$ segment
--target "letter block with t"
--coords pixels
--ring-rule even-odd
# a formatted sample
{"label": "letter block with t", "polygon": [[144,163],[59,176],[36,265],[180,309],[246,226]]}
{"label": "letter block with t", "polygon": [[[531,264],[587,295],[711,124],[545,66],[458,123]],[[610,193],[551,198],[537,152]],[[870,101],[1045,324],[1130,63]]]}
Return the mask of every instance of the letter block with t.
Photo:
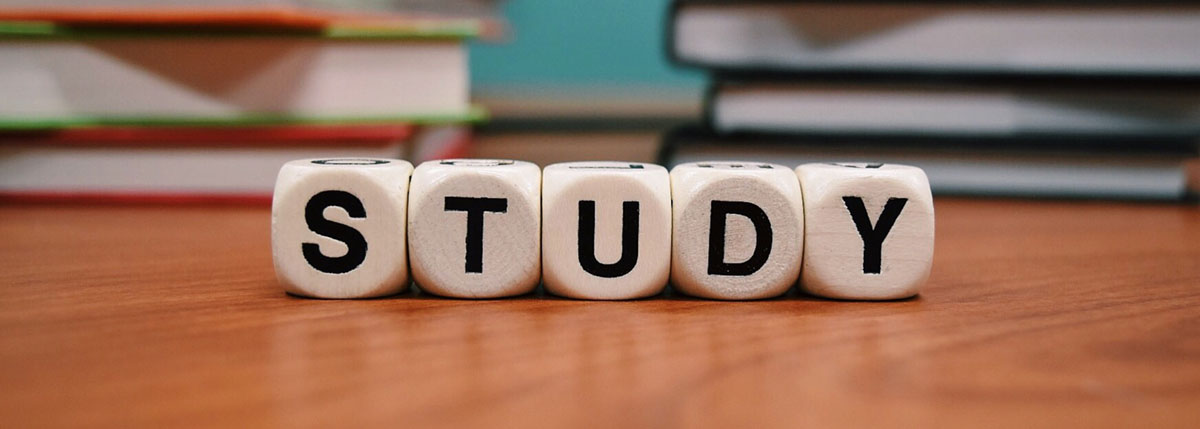
{"label": "letter block with t", "polygon": [[431,161],[423,163],[413,171],[409,202],[409,255],[414,279],[423,290],[441,296],[468,298],[489,298],[517,295],[532,292],[539,282],[541,271],[540,242],[540,201],[541,173],[536,165],[522,161],[471,159]]}
{"label": "letter block with t", "polygon": [[801,192],[796,176],[789,168],[773,164],[734,162],[701,162],[678,165],[670,171],[673,200],[673,243],[671,280],[677,289],[687,294],[701,297],[732,300],[769,298],[786,292],[796,281],[800,272],[804,233],[804,222]]}
{"label": "letter block with t", "polygon": [[414,167],[404,160],[336,158],[291,161],[282,167],[276,182],[272,207],[272,251],[277,278],[287,292],[298,295],[325,298],[365,298],[397,293],[407,288],[409,282],[405,230],[408,183]]}
{"label": "letter block with t", "polygon": [[652,164],[620,162],[577,162],[550,165],[543,171],[543,281],[548,292],[563,296],[586,299],[630,299],[659,294],[667,283],[670,268],[671,230],[671,202],[669,174],[665,168]]}
{"label": "letter block with t", "polygon": [[830,298],[871,300],[898,299],[915,295],[930,273],[934,243],[934,212],[929,182],[924,172],[919,168],[895,164],[804,164],[795,169],[804,193],[805,216],[807,225],[801,287],[809,293]]}

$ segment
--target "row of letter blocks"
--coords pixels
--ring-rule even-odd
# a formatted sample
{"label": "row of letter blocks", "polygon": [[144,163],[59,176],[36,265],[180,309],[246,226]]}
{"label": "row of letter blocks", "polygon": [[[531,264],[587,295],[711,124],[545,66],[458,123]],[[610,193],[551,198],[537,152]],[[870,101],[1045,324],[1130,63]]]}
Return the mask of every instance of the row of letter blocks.
{"label": "row of letter blocks", "polygon": [[426,162],[414,169],[407,161],[379,159],[323,159],[294,161],[282,167],[276,184],[272,212],[272,248],[277,277],[289,294],[325,298],[366,298],[406,291],[411,277],[426,293],[457,298],[494,298],[530,293],[542,282],[547,292],[564,297],[609,300],[643,298],[661,293],[668,283],[687,295],[724,300],[762,299],[780,295],[796,284],[812,295],[841,299],[882,300],[914,296],[930,274],[934,240],[934,212],[927,178],[920,168],[890,164],[805,164],[794,169],[767,163],[708,162],[683,164],[671,169],[643,163],[589,162],[554,164],[541,171],[534,163],[506,160],[450,160]]}

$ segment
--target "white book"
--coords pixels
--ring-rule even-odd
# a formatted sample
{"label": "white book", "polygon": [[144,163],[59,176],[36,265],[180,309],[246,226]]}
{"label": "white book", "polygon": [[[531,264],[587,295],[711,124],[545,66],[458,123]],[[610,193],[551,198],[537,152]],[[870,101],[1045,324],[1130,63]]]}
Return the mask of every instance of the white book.
{"label": "white book", "polygon": [[669,49],[678,62],[723,70],[820,71],[849,70],[886,73],[990,73],[1195,76],[1200,73],[1200,5],[1127,2],[1105,3],[1004,3],[960,2],[846,3],[816,1],[787,3],[695,2],[679,2],[671,20]]}
{"label": "white book", "polygon": [[0,142],[0,199],[101,200],[212,200],[269,201],[278,170],[285,163],[294,159],[349,157],[380,158],[398,158],[404,155],[412,126],[389,126],[169,128],[163,129],[140,127],[94,128],[8,134]]}
{"label": "white book", "polygon": [[374,147],[338,147],[249,148],[245,147],[211,148],[130,147],[108,148],[83,147],[69,148],[11,144],[0,145],[0,197],[65,199],[114,197],[129,199],[182,198],[237,198],[269,200],[279,168],[286,162],[297,159],[351,157],[398,159],[402,154],[402,144]]}
{"label": "white book", "polygon": [[990,135],[1049,134],[1200,135],[1200,87],[1165,86],[1141,88],[1125,86],[1086,87],[997,85],[903,84],[740,83],[724,83],[712,89],[708,109],[710,122],[715,129],[724,133],[748,131],[793,133],[798,132],[910,133]]}
{"label": "white book", "polygon": [[660,160],[669,167],[677,164],[710,160],[723,160],[776,163],[793,166],[815,162],[897,163],[916,166],[926,170],[934,194],[1033,197],[1101,198],[1141,200],[1179,200],[1189,195],[1189,160],[1196,159],[1195,147],[1168,151],[1124,150],[1104,150],[1086,147],[1041,149],[1017,142],[1025,147],[1009,147],[1000,140],[987,144],[969,140],[958,143],[943,141],[936,145],[925,144],[919,136],[910,139],[896,138],[888,144],[842,141],[831,143],[804,136],[778,136],[767,138],[737,137],[720,137],[692,129],[683,129],[668,135]]}
{"label": "white book", "polygon": [[48,12],[59,13],[83,12],[112,15],[145,11],[153,11],[179,13],[194,13],[208,11],[228,12],[235,11],[250,13],[257,12],[287,11],[321,13],[346,13],[379,15],[396,14],[429,14],[484,17],[496,15],[500,0],[0,0],[0,10],[16,12],[44,13]]}
{"label": "white book", "polygon": [[468,97],[469,89],[466,53],[459,37],[396,37],[362,34],[343,37],[288,33],[211,33],[65,32],[54,30],[22,36],[12,25],[0,29],[0,106],[0,128],[52,126],[61,124],[224,121],[240,119],[263,122],[453,119],[469,119],[473,114]]}

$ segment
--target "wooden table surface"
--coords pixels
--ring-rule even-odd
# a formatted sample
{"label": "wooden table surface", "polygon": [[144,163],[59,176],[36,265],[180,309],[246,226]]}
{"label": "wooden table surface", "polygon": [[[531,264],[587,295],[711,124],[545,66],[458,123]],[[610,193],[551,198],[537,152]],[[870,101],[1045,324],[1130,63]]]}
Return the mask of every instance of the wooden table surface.
{"label": "wooden table surface", "polygon": [[584,302],[540,296],[481,301],[443,299],[411,294],[376,300],[326,301],[287,297],[275,283],[269,250],[269,210],[263,208],[31,206],[0,206],[0,427],[69,426],[382,426],[573,427],[983,426],[1196,427],[1200,424],[1200,210],[1195,206],[1113,203],[938,199],[935,271],[919,298],[895,302],[839,302],[796,295],[759,302],[719,302],[668,296],[629,302]]}

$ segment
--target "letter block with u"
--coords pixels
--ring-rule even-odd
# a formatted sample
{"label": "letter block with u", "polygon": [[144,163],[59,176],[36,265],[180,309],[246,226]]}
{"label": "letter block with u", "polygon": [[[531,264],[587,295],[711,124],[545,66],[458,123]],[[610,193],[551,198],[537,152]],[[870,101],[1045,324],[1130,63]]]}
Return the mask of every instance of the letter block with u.
{"label": "letter block with u", "polygon": [[800,272],[804,233],[803,204],[798,180],[790,168],[773,164],[741,162],[701,162],[677,165],[671,172],[673,207],[673,240],[671,281],[680,292],[700,297],[731,300],[761,299],[781,295],[795,284]]}
{"label": "letter block with u", "polygon": [[508,160],[459,159],[430,161],[421,164],[413,171],[409,201],[409,255],[413,278],[422,290],[436,295],[464,298],[492,298],[524,294],[533,291],[539,282],[541,271],[540,245],[541,241],[541,171],[532,163]]}
{"label": "letter block with u", "polygon": [[272,251],[277,278],[287,292],[297,295],[325,298],[367,298],[398,293],[407,288],[409,281],[405,239],[408,184],[413,168],[407,161],[388,159],[333,158],[291,161],[282,167],[277,178],[272,206]]}
{"label": "letter block with u", "polygon": [[660,293],[668,281],[670,265],[671,221],[670,179],[666,169],[658,165],[622,162],[576,162],[548,165],[543,172],[543,282],[548,292],[563,296],[584,299],[629,299],[645,297]]}

